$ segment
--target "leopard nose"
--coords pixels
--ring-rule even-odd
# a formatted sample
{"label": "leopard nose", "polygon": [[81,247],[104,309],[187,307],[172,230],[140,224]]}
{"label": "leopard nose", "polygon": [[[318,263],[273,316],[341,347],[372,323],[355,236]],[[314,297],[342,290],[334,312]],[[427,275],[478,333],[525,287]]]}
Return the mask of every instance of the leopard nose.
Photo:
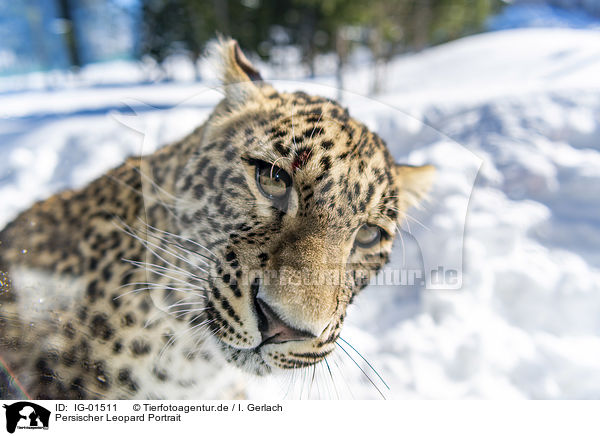
{"label": "leopard nose", "polygon": [[294,328],[285,323],[267,303],[259,298],[255,298],[255,307],[258,318],[258,327],[261,334],[262,343],[258,346],[274,343],[272,344],[278,344],[293,341],[299,341],[317,337],[311,333]]}

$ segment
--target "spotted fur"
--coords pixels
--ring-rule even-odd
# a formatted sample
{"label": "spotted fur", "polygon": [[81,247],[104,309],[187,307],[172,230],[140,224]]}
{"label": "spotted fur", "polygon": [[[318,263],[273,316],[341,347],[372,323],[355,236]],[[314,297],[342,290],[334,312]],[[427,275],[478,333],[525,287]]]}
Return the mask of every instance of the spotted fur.
{"label": "spotted fur", "polygon": [[[426,193],[432,180],[433,168],[396,165],[382,140],[332,100],[305,94],[278,92],[264,81],[232,40],[220,44],[224,97],[205,124],[182,140],[141,158],[130,160],[79,190],[60,193],[23,212],[0,233],[0,269],[3,275],[0,296],[0,354],[29,396],[40,398],[135,398],[236,396],[236,387],[215,388],[215,378],[231,365],[262,376],[275,370],[304,367],[323,360],[335,347],[349,303],[387,261],[400,218]],[[287,326],[306,333],[307,339],[264,344],[255,298],[265,300]],[[256,181],[257,161],[284,172],[292,179],[289,194],[283,202],[265,197]],[[381,228],[381,240],[371,248],[362,248],[354,243],[358,229],[365,223]]]}

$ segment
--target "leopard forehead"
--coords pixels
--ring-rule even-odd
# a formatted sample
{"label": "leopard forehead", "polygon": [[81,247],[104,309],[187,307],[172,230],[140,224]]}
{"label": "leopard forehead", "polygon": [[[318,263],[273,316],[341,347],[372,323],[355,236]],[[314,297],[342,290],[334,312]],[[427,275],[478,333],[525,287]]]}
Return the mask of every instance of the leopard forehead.
{"label": "leopard forehead", "polygon": [[[289,168],[296,170],[307,165],[310,159],[315,163],[319,158],[331,161],[325,167],[326,172],[333,165],[360,166],[360,172],[365,173],[368,168],[393,167],[394,163],[383,141],[363,124],[350,117],[348,111],[332,100],[316,96],[310,96],[303,92],[287,93],[279,93],[271,89],[266,99],[237,113],[222,117],[216,125],[217,129],[211,131],[215,137],[225,139],[243,151],[256,153],[268,159],[281,159],[289,164]],[[314,164],[307,167],[318,171],[318,165]]]}
{"label": "leopard forehead", "polygon": [[367,212],[368,201],[383,199],[381,210],[377,211],[387,217],[391,226],[398,219],[398,213],[386,206],[396,206],[397,188],[399,184],[394,162],[383,140],[364,125],[350,116],[347,110],[334,101],[320,96],[312,96],[303,92],[281,93],[268,86],[262,86],[262,93],[266,97],[258,102],[251,102],[240,110],[216,115],[204,138],[210,149],[224,152],[215,156],[216,167],[234,166],[236,161],[247,158],[262,160],[284,170],[293,177],[295,186],[304,192],[315,191],[316,206],[335,208],[338,215],[345,214],[352,216]]}

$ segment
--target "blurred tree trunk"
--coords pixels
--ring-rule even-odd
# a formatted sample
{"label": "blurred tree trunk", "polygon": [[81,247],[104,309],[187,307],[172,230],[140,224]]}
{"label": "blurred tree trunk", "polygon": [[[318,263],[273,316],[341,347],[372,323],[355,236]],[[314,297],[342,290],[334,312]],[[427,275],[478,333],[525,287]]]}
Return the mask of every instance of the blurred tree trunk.
{"label": "blurred tree trunk", "polygon": [[382,80],[381,70],[382,54],[383,49],[382,45],[383,43],[381,35],[378,29],[374,29],[369,33],[368,44],[373,61],[371,76],[371,82],[369,92],[370,95],[377,94],[381,91],[382,87],[381,79]]}
{"label": "blurred tree trunk", "polygon": [[337,58],[336,67],[336,77],[337,97],[338,101],[342,101],[344,85],[343,75],[345,64],[347,63],[349,52],[349,41],[345,38],[341,29],[337,29],[335,33],[335,45]]}
{"label": "blurred tree trunk", "polygon": [[72,5],[70,0],[58,0],[59,9],[61,17],[67,24],[64,35],[70,62],[72,66],[77,68],[81,67],[81,59],[79,53],[79,48],[76,37],[72,15]]}
{"label": "blurred tree trunk", "polygon": [[309,77],[311,78],[315,78],[316,76],[316,67],[315,63],[316,61],[316,57],[314,51],[310,53],[308,61],[309,71]]}
{"label": "blurred tree trunk", "polygon": [[200,62],[202,55],[199,51],[194,51],[191,56],[191,58],[194,68],[195,81],[200,82],[202,79],[201,69]]}
{"label": "blurred tree trunk", "polygon": [[214,4],[215,13],[217,25],[217,29],[224,35],[231,36],[230,28],[229,23],[229,9],[228,0],[214,0],[213,4]]}
{"label": "blurred tree trunk", "polygon": [[424,49],[427,46],[430,39],[430,32],[432,16],[431,0],[421,0],[416,2],[413,23],[413,46],[415,50],[420,51]]}
{"label": "blurred tree trunk", "polygon": [[304,46],[302,50],[303,56],[303,63],[308,67],[309,71],[309,77],[314,78],[316,74],[315,57],[316,59],[316,49],[314,43],[311,38],[305,38],[303,45]]}
{"label": "blurred tree trunk", "polygon": [[315,60],[317,51],[315,38],[315,34],[317,31],[317,23],[316,12],[314,8],[305,8],[303,12],[303,17],[301,25],[301,44],[303,47],[302,51],[304,55],[303,61],[309,67],[309,77],[314,78],[316,74]]}
{"label": "blurred tree trunk", "polygon": [[386,78],[387,62],[383,59],[376,59],[374,62],[372,74],[372,80],[369,92],[370,95],[375,95],[381,93],[384,89],[384,83]]}

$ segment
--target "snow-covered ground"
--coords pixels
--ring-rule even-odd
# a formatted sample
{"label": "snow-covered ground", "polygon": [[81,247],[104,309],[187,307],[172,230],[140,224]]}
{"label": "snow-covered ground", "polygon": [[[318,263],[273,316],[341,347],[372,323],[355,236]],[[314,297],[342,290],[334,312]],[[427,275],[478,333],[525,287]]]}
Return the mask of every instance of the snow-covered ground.
{"label": "snow-covered ground", "polygon": [[[425,268],[459,269],[462,286],[458,289],[421,289],[375,285],[365,290],[349,313],[343,336],[370,361],[389,385],[389,391],[352,348],[341,343],[387,398],[600,398],[600,30],[533,29],[496,32],[470,37],[398,59],[389,66],[386,94],[369,99],[360,95],[368,89],[369,71],[360,69],[347,73],[344,102],[353,114],[383,135],[397,160],[417,164],[428,162],[438,167],[438,179],[425,210],[410,213],[424,225],[409,221],[404,227],[404,248],[399,240],[392,265],[418,265],[416,249],[420,248]],[[148,152],[187,133],[204,120],[220,95],[206,83],[110,86],[78,86],[61,90],[0,93],[0,226],[31,203],[65,187],[80,186],[123,160],[126,155]],[[333,381],[325,365],[287,379],[253,380],[248,391],[253,398],[282,398],[291,384],[296,392],[291,396],[377,398],[379,393],[340,348],[330,363]],[[300,82],[275,81],[276,87],[336,96],[330,78]]]}

